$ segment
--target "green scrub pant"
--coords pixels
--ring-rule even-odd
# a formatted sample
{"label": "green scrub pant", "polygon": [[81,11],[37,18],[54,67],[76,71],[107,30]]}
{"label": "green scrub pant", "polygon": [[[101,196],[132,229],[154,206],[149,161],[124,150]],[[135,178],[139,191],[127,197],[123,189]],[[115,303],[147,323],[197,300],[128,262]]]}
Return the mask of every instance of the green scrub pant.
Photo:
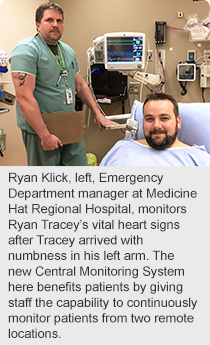
{"label": "green scrub pant", "polygon": [[81,142],[72,144],[64,145],[52,151],[44,151],[41,147],[40,143],[40,139],[37,135],[29,133],[25,131],[22,131],[22,135],[24,143],[26,148],[27,154],[27,158],[28,166],[88,166],[86,153],[85,146],[84,142]]}

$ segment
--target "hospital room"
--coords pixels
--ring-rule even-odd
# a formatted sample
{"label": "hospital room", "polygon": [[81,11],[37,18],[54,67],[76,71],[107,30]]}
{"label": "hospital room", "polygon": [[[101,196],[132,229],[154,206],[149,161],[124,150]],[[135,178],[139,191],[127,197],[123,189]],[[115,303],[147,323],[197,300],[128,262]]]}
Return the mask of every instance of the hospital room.
{"label": "hospital room", "polygon": [[[205,154],[210,152],[210,1],[202,0],[161,0],[157,1],[153,0],[108,0],[104,1],[100,0],[60,0],[56,1],[64,13],[64,30],[60,40],[72,48],[75,52],[81,74],[91,91],[92,96],[102,114],[110,121],[100,131],[93,113],[77,94],[75,98],[76,111],[84,116],[82,120],[82,134],[89,166],[106,165],[125,165],[127,151],[132,152],[134,162],[138,150],[123,146],[118,142],[144,141],[144,125],[142,104],[148,95],[163,93],[173,96],[179,106],[180,123],[178,123],[178,138],[185,150],[194,145],[204,146]],[[0,44],[0,166],[27,166],[27,155],[20,129],[17,125],[16,112],[16,90],[12,79],[10,57],[16,45],[22,40],[37,34],[35,19],[36,9],[46,1],[32,0],[0,0],[1,35]],[[207,161],[203,155],[201,160],[208,163],[195,165],[210,165],[210,159],[208,154]],[[153,102],[160,104],[163,100],[150,100],[145,107]],[[162,166],[170,158],[164,154]],[[151,155],[151,162],[155,162],[156,157]],[[131,162],[126,165],[140,165]],[[180,157],[174,165],[179,165]],[[198,160],[193,155],[192,161]],[[51,73],[55,73],[53,67]]]}

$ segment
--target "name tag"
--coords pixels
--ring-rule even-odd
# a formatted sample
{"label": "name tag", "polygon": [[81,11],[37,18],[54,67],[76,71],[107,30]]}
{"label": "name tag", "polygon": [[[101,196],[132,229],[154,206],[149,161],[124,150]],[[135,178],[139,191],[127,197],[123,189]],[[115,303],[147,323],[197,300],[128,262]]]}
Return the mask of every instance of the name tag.
{"label": "name tag", "polygon": [[67,90],[66,88],[66,100],[67,104],[72,104],[73,102],[73,96],[72,91],[69,87]]}

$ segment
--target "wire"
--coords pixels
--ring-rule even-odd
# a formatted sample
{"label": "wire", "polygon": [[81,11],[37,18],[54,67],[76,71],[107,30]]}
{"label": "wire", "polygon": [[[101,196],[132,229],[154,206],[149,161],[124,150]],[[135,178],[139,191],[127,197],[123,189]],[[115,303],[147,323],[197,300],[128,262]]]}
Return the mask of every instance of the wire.
{"label": "wire", "polygon": [[158,58],[161,64],[163,72],[164,78],[164,84],[166,80],[165,81],[166,77],[165,68],[164,69],[163,63],[161,59],[160,53],[158,47],[158,45],[156,45],[157,55],[158,53]]}
{"label": "wire", "polygon": [[187,89],[186,88],[187,82],[183,83],[182,81],[179,81],[179,83],[182,89],[181,94],[183,96],[185,96],[187,93]]}
{"label": "wire", "polygon": [[172,29],[176,30],[185,31],[184,29],[178,28],[172,26],[166,25],[166,28]]}
{"label": "wire", "polygon": [[87,137],[92,138],[94,138],[98,136],[100,132],[99,129],[96,135],[91,135],[87,134],[87,133],[84,129],[84,133]]}
{"label": "wire", "polygon": [[[92,85],[92,81],[91,74],[92,74],[91,69],[91,57],[93,53],[93,52],[96,47],[102,40],[100,40],[92,50],[92,48],[87,50],[87,75],[86,77],[87,81],[86,81],[91,91],[93,98],[94,99],[96,103],[98,108],[105,117],[106,117],[106,115],[103,110],[100,106],[96,98]],[[87,126],[85,127],[89,128],[91,114],[91,110],[89,109],[88,113]],[[86,131],[84,131],[85,135],[91,138],[98,136],[99,132],[95,135],[88,135]]]}
{"label": "wire", "polygon": [[[92,53],[93,55],[93,51],[92,49],[88,49],[87,54],[87,83],[91,91],[93,97],[96,103],[98,108],[105,117],[106,117],[106,115],[105,113],[99,104],[96,98],[92,85],[92,81],[91,74],[92,76],[91,67],[91,62],[90,64],[91,58]],[[100,43],[98,42],[94,48],[95,51],[96,46]],[[100,42],[102,41],[101,39]]]}
{"label": "wire", "polygon": [[202,88],[202,99],[205,104],[204,92],[204,88]]}
{"label": "wire", "polygon": [[[198,58],[195,62],[197,68],[202,68],[208,61],[208,59],[204,56],[202,56]],[[204,57],[205,60],[201,65],[197,66],[197,62],[201,59],[203,59]]]}

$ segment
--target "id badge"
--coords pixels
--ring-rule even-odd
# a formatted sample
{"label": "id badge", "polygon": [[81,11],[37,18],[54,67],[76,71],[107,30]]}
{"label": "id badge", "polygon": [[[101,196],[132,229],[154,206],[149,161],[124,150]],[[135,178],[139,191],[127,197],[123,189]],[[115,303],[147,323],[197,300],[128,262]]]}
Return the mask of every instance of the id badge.
{"label": "id badge", "polygon": [[67,104],[72,104],[73,102],[73,96],[72,91],[69,87],[67,90],[66,88],[66,100]]}

